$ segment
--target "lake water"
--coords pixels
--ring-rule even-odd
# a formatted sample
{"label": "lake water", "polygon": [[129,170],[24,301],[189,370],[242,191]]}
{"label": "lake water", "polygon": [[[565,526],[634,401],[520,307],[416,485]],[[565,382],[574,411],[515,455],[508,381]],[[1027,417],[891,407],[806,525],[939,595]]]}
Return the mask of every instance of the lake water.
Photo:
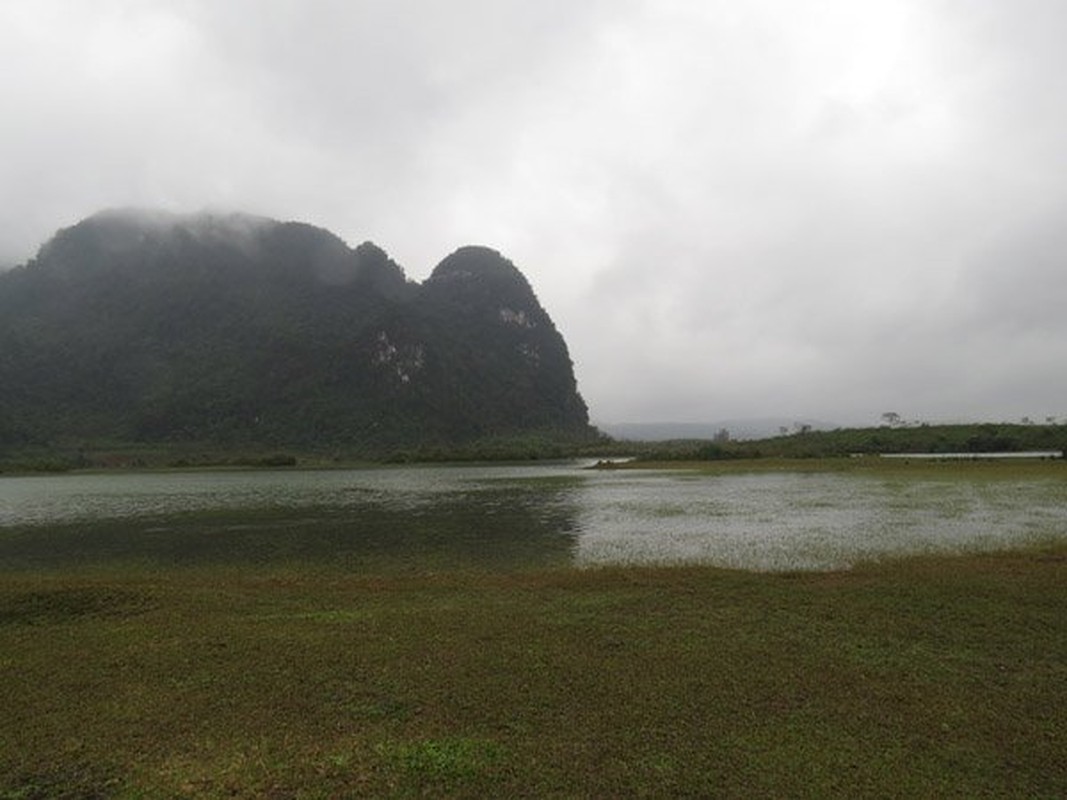
{"label": "lake water", "polygon": [[1067,482],[1054,478],[1029,480],[907,477],[857,473],[744,473],[713,475],[666,471],[590,471],[583,462],[515,466],[427,466],[338,470],[235,471],[0,477],[0,568],[29,568],[126,560],[160,564],[322,562],[349,568],[520,568],[529,566],[658,563],[702,563],[756,570],[818,570],[844,568],[863,560],[908,553],[993,549],[1034,540],[1067,536]]}

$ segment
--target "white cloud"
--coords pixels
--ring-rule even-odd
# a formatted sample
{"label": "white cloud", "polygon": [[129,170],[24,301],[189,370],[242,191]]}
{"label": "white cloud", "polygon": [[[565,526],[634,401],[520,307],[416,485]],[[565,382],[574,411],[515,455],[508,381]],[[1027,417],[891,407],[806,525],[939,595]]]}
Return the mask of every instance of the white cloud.
{"label": "white cloud", "polygon": [[603,419],[701,419],[772,414],[873,422],[888,407],[917,418],[1063,414],[1056,356],[1067,344],[1055,301],[1063,286],[1057,225],[1064,207],[1067,59],[1059,41],[1067,9],[1055,0],[807,1],[644,0],[528,3],[488,0],[230,1],[37,0],[0,6],[0,103],[14,124],[0,127],[0,259],[23,259],[56,228],[105,206],[229,207],[321,224],[354,242],[374,238],[418,278],[455,247],[473,240],[499,248],[523,269],[568,339],[593,416]]}

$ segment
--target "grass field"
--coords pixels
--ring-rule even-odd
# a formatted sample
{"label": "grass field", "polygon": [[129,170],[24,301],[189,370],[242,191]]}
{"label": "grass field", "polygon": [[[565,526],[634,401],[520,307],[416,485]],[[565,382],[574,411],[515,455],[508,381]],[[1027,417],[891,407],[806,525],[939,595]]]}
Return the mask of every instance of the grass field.
{"label": "grass field", "polygon": [[388,570],[357,575],[321,567],[71,568],[0,573],[0,798],[175,797],[331,798],[352,796],[455,797],[869,796],[1063,797],[1067,788],[1067,544],[1011,553],[901,560],[838,573],[757,574],[698,567],[485,572]]}
{"label": "grass field", "polygon": [[1002,480],[1064,480],[1067,476],[1067,462],[1063,459],[1023,458],[1015,459],[929,459],[885,458],[877,456],[836,457],[804,458],[773,457],[714,460],[667,460],[643,459],[603,465],[598,468],[677,470],[707,474],[734,474],[743,472],[804,473],[834,472],[883,476],[898,476],[910,479],[964,479],[987,478]]}

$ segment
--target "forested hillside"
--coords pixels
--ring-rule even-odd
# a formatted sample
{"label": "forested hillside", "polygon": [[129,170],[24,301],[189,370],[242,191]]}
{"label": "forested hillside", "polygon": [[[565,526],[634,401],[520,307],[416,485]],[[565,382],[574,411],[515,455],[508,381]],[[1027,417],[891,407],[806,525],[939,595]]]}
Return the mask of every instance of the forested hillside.
{"label": "forested hillside", "polygon": [[352,248],[326,230],[250,216],[121,211],[100,213],[58,233],[31,261],[0,276],[0,447],[113,442],[210,442],[316,446],[338,444],[370,451],[532,433],[581,438],[592,435],[584,402],[579,397],[566,344],[521,273],[497,252],[481,247],[464,247],[446,258],[423,284],[411,282],[382,249],[368,242]]}

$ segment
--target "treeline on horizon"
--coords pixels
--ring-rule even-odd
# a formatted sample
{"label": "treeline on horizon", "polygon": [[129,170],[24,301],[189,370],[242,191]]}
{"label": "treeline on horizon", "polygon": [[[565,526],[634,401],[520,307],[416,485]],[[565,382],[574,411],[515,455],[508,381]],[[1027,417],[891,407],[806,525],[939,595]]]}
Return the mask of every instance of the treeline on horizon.
{"label": "treeline on horizon", "polygon": [[602,435],[572,434],[548,429],[513,435],[492,436],[464,442],[433,439],[387,447],[371,448],[340,443],[333,445],[321,442],[308,445],[282,446],[269,442],[171,442],[163,443],[120,441],[69,442],[0,449],[0,473],[65,472],[74,470],[220,468],[324,468],[363,464],[403,464],[457,462],[514,462],[567,459],[620,454],[622,444]]}
{"label": "treeline on horizon", "polygon": [[845,428],[828,431],[804,430],[761,440],[727,441],[692,440],[649,443],[634,443],[632,455],[642,460],[710,460],[776,458],[834,458],[858,455],[979,453],[1049,451],[1067,451],[1067,425],[1049,424],[980,423],[962,424]]}
{"label": "treeline on horizon", "polygon": [[81,469],[226,468],[328,467],[360,463],[380,464],[559,460],[577,458],[629,457],[642,461],[696,462],[753,459],[829,459],[865,455],[924,453],[1067,452],[1067,425],[1039,424],[982,423],[909,427],[875,427],[799,432],[758,440],[732,441],[692,440],[645,442],[613,439],[605,435],[565,437],[555,430],[516,436],[489,437],[464,443],[433,441],[374,451],[324,447],[279,449],[267,442],[235,445],[199,442],[161,444],[129,442],[70,443],[59,446],[21,448],[0,453],[0,472],[59,472]]}

